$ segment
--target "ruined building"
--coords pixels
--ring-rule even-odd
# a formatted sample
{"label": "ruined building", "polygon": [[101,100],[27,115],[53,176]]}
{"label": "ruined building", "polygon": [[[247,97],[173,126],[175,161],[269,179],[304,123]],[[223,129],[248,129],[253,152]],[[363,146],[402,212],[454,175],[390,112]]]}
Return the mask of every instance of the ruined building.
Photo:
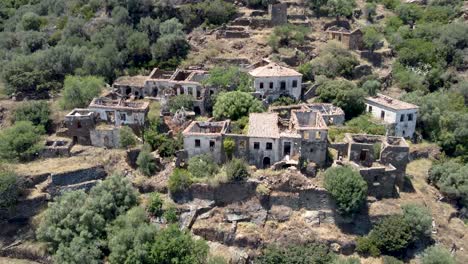
{"label": "ruined building", "polygon": [[184,141],[184,150],[188,158],[201,154],[211,154],[218,163],[222,162],[228,158],[222,143],[228,138],[236,143],[232,156],[243,158],[251,164],[261,168],[267,168],[272,165],[279,166],[298,165],[300,159],[313,162],[320,166],[324,165],[326,161],[328,128],[320,112],[307,109],[292,110],[290,118],[282,118],[275,112],[250,114],[248,132],[244,134],[237,134],[231,133],[229,120],[218,122],[206,122],[194,121],[183,131]]}
{"label": "ruined building", "polygon": [[342,43],[346,48],[353,50],[359,50],[363,47],[363,43],[362,39],[363,35],[362,31],[359,29],[352,30],[348,30],[348,29],[336,26],[332,26],[326,30],[327,35],[329,40],[335,40]]}
{"label": "ruined building", "polygon": [[328,103],[312,103],[310,104],[302,104],[283,106],[278,106],[270,107],[269,110],[271,112],[276,112],[283,118],[290,118],[292,110],[300,110],[298,109],[306,110],[310,110],[320,112],[322,117],[327,125],[334,125],[339,126],[344,124],[345,118],[345,113],[341,108],[337,107],[332,104]]}
{"label": "ruined building", "polygon": [[338,149],[338,163],[351,166],[358,170],[368,185],[368,194],[378,198],[389,197],[394,197],[398,191],[397,188],[403,188],[406,167],[409,161],[409,147],[404,138],[400,137],[390,137],[374,135],[356,134],[346,134],[343,143],[332,144],[332,148]]}
{"label": "ruined building", "polygon": [[101,147],[107,147],[112,148],[119,147],[119,135],[120,127],[124,125],[129,126],[137,132],[145,125],[145,121],[149,110],[149,102],[132,102],[121,99],[112,99],[105,97],[94,98],[87,109],[74,109],[65,116],[64,122],[66,130],[59,134],[72,138],[74,143],[85,145],[91,145]]}
{"label": "ruined building", "polygon": [[258,67],[250,71],[248,75],[252,76],[255,90],[256,93],[269,102],[273,101],[281,96],[289,96],[297,100],[300,100],[302,89],[302,74],[290,68],[284,67],[272,62],[271,62],[266,65]]}
{"label": "ruined building", "polygon": [[387,135],[409,138],[413,137],[415,131],[418,111],[418,106],[380,94],[375,95],[377,96],[367,97],[365,101],[366,105],[366,110],[376,118],[382,120],[387,126]]}
{"label": "ruined building", "polygon": [[203,86],[202,81],[209,77],[208,72],[201,70],[188,70],[178,69],[174,71],[166,71],[155,68],[150,74],[149,76],[126,76],[118,78],[113,84],[113,88],[121,94],[127,97],[133,97],[138,99],[147,98],[158,100],[165,100],[176,95],[186,94],[193,97],[194,107],[194,111],[198,114],[205,114],[205,97],[214,93],[213,89]]}

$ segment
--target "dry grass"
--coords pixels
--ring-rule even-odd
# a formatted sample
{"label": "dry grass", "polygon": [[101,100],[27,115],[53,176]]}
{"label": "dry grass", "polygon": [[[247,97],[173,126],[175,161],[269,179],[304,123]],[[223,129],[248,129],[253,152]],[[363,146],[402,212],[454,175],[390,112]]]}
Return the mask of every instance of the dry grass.
{"label": "dry grass", "polygon": [[38,262],[31,261],[27,260],[19,259],[8,258],[0,257],[0,264],[36,264],[36,263],[38,264]]}

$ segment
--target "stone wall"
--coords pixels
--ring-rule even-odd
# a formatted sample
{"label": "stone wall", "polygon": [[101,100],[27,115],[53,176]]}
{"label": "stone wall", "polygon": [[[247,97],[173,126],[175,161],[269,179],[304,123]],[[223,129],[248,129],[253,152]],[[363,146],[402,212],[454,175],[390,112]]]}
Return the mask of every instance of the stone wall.
{"label": "stone wall", "polygon": [[269,10],[271,17],[271,22],[273,26],[284,25],[282,24],[287,24],[288,20],[287,9],[287,4],[283,3],[276,3],[278,4],[273,4],[269,5]]}
{"label": "stone wall", "polygon": [[107,127],[102,129],[98,128],[94,129],[95,130],[90,131],[90,136],[92,145],[97,147],[118,148],[120,145],[120,128],[118,127]]}
{"label": "stone wall", "polygon": [[176,194],[174,198],[175,201],[181,201],[185,202],[188,200],[192,200],[197,199],[214,201],[215,205],[223,205],[231,203],[240,202],[249,198],[255,195],[256,191],[257,183],[255,182],[234,182],[230,183],[221,183],[217,186],[211,186],[207,184],[192,184],[188,191],[182,194]]}
{"label": "stone wall", "polygon": [[368,195],[373,196],[379,199],[384,198],[394,197],[396,192],[396,182],[397,178],[396,171],[394,167],[390,167],[380,166],[382,167],[361,168],[363,167],[358,168],[360,173],[363,178],[367,183],[368,187]]}
{"label": "stone wall", "polygon": [[72,185],[88,181],[97,180],[102,179],[106,177],[106,173],[102,165],[93,167],[60,173],[52,174],[50,175],[51,179],[51,184],[55,186],[63,186]]}

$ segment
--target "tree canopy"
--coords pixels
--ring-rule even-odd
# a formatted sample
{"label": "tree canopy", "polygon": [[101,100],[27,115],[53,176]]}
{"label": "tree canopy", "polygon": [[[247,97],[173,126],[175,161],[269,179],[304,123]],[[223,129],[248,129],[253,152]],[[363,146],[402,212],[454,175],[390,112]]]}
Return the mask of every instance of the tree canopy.
{"label": "tree canopy", "polygon": [[263,110],[263,106],[261,102],[253,97],[251,94],[245,92],[235,91],[230,92],[226,92],[220,93],[216,99],[216,102],[213,108],[213,116],[218,119],[226,118],[227,119],[236,120],[248,115],[249,113],[262,112]]}

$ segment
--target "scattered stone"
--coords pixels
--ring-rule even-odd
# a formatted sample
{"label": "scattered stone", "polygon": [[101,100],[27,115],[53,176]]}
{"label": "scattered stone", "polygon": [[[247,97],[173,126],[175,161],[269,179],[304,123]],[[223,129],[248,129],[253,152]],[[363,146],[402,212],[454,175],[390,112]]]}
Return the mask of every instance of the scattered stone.
{"label": "scattered stone", "polygon": [[340,245],[337,243],[332,243],[331,245],[330,243],[330,248],[333,252],[338,253],[339,253],[341,249],[341,245]]}
{"label": "scattered stone", "polygon": [[279,206],[272,206],[272,207],[269,212],[272,219],[277,221],[280,222],[285,222],[289,220],[291,215],[292,215],[292,209],[289,207],[281,205],[277,205]]}
{"label": "scattered stone", "polygon": [[225,216],[225,220],[228,222],[234,222],[245,221],[249,221],[250,219],[250,217],[248,215],[235,213],[227,213]]}
{"label": "scattered stone", "polygon": [[316,164],[312,162],[311,162],[309,163],[308,163],[306,167],[304,172],[306,176],[314,178],[316,177],[317,168],[317,164]]}
{"label": "scattered stone", "polygon": [[306,211],[303,215],[303,217],[306,223],[314,226],[315,225],[320,225],[320,212],[318,211]]}

